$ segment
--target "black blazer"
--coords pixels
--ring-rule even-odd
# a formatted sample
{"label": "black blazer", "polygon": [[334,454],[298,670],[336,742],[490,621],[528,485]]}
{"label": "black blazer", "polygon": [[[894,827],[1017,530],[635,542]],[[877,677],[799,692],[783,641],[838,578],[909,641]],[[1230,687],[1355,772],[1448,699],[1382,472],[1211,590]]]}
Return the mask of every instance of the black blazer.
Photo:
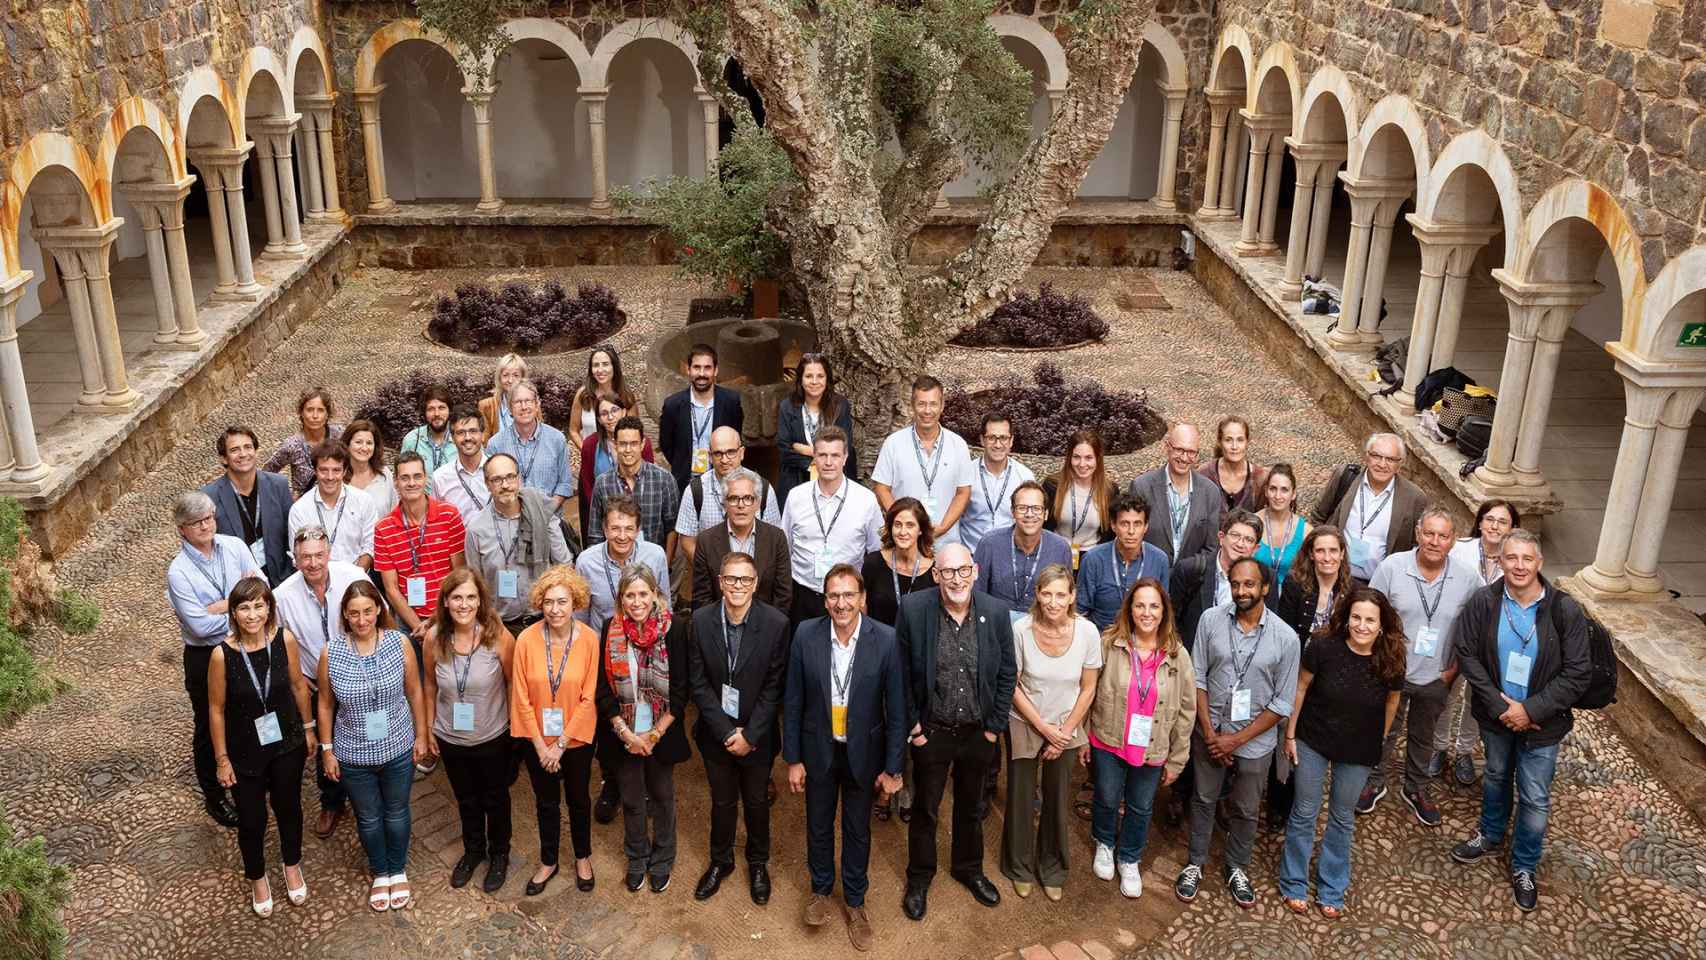
{"label": "black blazer", "polygon": [[[866,789],[872,789],[879,773],[902,774],[906,731],[905,690],[901,655],[893,630],[865,616],[861,620],[849,679],[846,751],[851,774]],[[832,674],[831,665],[832,623],[827,616],[804,621],[799,627],[790,649],[784,702],[783,751],[785,763],[804,763],[808,776],[829,776],[836,746],[832,733]]]}
{"label": "black blazer", "polygon": [[[1188,651],[1193,649],[1198,625],[1204,613],[1214,608],[1220,574],[1218,562],[1219,550],[1208,552],[1199,552],[1181,560],[1170,570],[1169,593],[1181,640]],[[1308,635],[1307,626],[1297,632],[1301,642],[1306,642]]]}
{"label": "black blazer", "polygon": [[[790,450],[791,443],[806,443],[805,430],[801,408],[790,395],[783,398],[779,406],[777,433],[775,441],[779,454],[777,489],[784,502],[790,489],[809,480],[810,459]],[[859,480],[857,447],[854,438],[852,406],[850,399],[840,395],[834,425],[841,427],[849,436],[844,474],[851,480]]]}
{"label": "black blazer", "polygon": [[[1545,592],[1536,614],[1536,643],[1524,707],[1537,729],[1524,735],[1530,746],[1548,746],[1560,742],[1573,728],[1572,708],[1592,682],[1592,665],[1586,616],[1576,600],[1542,577]],[[1498,625],[1506,584],[1501,580],[1479,589],[1465,602],[1453,624],[1453,652],[1471,693],[1471,711],[1479,726],[1505,732],[1498,718],[1504,711],[1502,677],[1505,666],[1498,653]]]}
{"label": "black blazer", "polygon": [[1185,558],[1200,553],[1212,553],[1218,549],[1218,533],[1225,507],[1224,495],[1217,483],[1196,476],[1192,486],[1191,500],[1181,545],[1176,550],[1173,541],[1167,492],[1169,482],[1167,468],[1165,464],[1139,475],[1128,487],[1129,494],[1142,497],[1149,506],[1149,522],[1144,541],[1156,545],[1172,558],[1176,568]]}
{"label": "black blazer", "polygon": [[[778,527],[762,520],[755,520],[756,537],[755,546],[758,581],[753,600],[786,610],[791,606],[793,586],[789,552],[785,533]],[[721,598],[719,574],[723,558],[731,551],[726,522],[701,532],[696,541],[693,559],[691,607],[696,610],[708,604],[716,604]]]}
{"label": "black blazer", "polygon": [[[1275,613],[1295,631],[1303,647],[1307,647],[1312,637],[1311,633],[1319,599],[1318,585],[1312,583],[1307,590],[1293,578],[1289,578],[1282,584],[1277,598],[1271,598]],[[1343,599],[1343,594],[1349,591],[1340,591],[1340,596],[1335,598],[1335,603]]]}
{"label": "black blazer", "polygon": [[[685,491],[693,476],[692,469],[693,439],[690,388],[671,395],[665,400],[659,416],[659,450],[666,459],[680,491]],[[738,431],[743,430],[744,416],[739,393],[732,389],[715,384],[711,431],[724,426],[732,427]],[[709,433],[705,441],[709,444]]]}
{"label": "black blazer", "polygon": [[[685,732],[687,703],[689,699],[691,628],[687,617],[675,617],[663,641],[667,646],[670,675],[669,710],[674,719],[654,749],[653,756],[662,763],[676,764],[691,758],[691,752]],[[596,702],[600,724],[607,730],[620,711],[616,695],[609,681],[608,662],[610,626],[613,618],[601,630]],[[622,754],[629,757],[626,746],[618,746]]]}
{"label": "black blazer", "polygon": [[[978,649],[978,683],[977,700],[985,731],[998,733],[1007,730],[1016,679],[1016,657],[1009,606],[992,595],[973,590],[971,616],[976,618]],[[939,587],[908,594],[900,602],[896,634],[908,669],[908,729],[930,723],[931,691],[936,678],[939,622],[941,607]]]}
{"label": "black blazer", "polygon": [[[264,572],[270,586],[276,587],[295,572],[289,553],[288,513],[293,503],[290,482],[281,474],[257,470],[256,481],[258,488],[257,507],[265,548]],[[214,501],[217,533],[234,537],[246,543],[239,499],[227,475],[222,475],[202,488]]]}
{"label": "black blazer", "polygon": [[[744,765],[769,766],[774,758],[773,735],[781,705],[789,645],[787,614],[760,601],[750,607],[731,680],[720,604],[703,607],[692,614],[689,671],[691,696],[699,709],[694,731],[702,756]],[[734,757],[722,746],[737,726],[743,729],[745,739],[755,748],[744,757]],[[726,682],[739,690],[740,708],[737,717],[731,718],[722,711],[722,687]]]}

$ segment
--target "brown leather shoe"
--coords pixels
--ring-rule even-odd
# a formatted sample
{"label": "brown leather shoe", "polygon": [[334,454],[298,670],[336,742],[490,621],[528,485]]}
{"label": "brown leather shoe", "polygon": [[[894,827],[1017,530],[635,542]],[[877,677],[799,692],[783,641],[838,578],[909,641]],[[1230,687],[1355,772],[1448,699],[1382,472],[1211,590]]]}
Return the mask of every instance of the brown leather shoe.
{"label": "brown leather shoe", "polygon": [[852,947],[861,952],[867,952],[871,950],[874,938],[866,910],[862,907],[843,906],[848,929],[848,933]]}
{"label": "brown leather shoe", "polygon": [[816,927],[826,924],[830,918],[830,902],[828,896],[820,894],[812,893],[806,905],[804,912],[804,921],[807,926]]}
{"label": "brown leather shoe", "polygon": [[322,810],[315,827],[315,835],[322,839],[329,838],[334,832],[344,813],[340,808],[335,810]]}

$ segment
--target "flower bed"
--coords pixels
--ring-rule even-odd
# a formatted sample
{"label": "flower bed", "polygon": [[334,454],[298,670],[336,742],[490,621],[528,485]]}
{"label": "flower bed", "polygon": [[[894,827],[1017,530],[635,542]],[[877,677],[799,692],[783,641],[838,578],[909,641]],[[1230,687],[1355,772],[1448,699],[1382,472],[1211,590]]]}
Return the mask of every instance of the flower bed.
{"label": "flower bed", "polygon": [[1030,384],[1012,378],[992,388],[970,392],[950,387],[945,400],[943,423],[964,437],[975,438],[981,434],[981,419],[987,411],[997,411],[1009,417],[1014,431],[1014,453],[1062,455],[1069,434],[1083,427],[1094,427],[1101,434],[1107,455],[1130,453],[1161,439],[1167,429],[1165,419],[1148,401],[1146,391],[1109,392],[1093,381],[1069,385],[1057,365],[1046,361],[1036,364]]}
{"label": "flower bed", "polygon": [[535,354],[563,352],[584,348],[603,341],[626,323],[626,314],[619,308],[615,294],[603,284],[581,284],[572,298],[560,283],[552,279],[537,289],[523,283],[510,283],[497,290],[483,285],[469,284],[458,287],[454,296],[440,297],[427,327],[427,337],[439,344],[468,353],[493,357],[512,352]]}
{"label": "flower bed", "polygon": [[1109,331],[1109,324],[1094,311],[1083,295],[1066,296],[1055,291],[1051,283],[1041,283],[1036,295],[1021,291],[976,325],[962,332],[950,341],[951,345],[991,349],[1055,349],[1102,341]]}
{"label": "flower bed", "polygon": [[[385,381],[371,394],[361,398],[355,403],[356,419],[369,419],[379,426],[389,446],[397,445],[407,433],[421,422],[421,396],[429,385],[436,383],[447,389],[451,396],[453,409],[465,405],[473,408],[483,398],[491,394],[493,383],[490,376],[458,375],[439,377],[417,368],[404,376]],[[530,378],[539,387],[544,421],[567,432],[573,397],[580,381],[559,374],[544,373]]]}

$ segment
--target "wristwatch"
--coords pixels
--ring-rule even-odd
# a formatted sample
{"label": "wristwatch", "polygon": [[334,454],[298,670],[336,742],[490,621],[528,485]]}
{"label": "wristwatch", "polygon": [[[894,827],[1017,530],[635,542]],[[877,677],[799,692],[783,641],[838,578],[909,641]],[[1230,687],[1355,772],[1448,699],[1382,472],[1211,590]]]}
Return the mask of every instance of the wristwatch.
{"label": "wristwatch", "polygon": [[326,742],[322,742],[320,746],[321,752],[330,752],[333,748],[333,744]]}

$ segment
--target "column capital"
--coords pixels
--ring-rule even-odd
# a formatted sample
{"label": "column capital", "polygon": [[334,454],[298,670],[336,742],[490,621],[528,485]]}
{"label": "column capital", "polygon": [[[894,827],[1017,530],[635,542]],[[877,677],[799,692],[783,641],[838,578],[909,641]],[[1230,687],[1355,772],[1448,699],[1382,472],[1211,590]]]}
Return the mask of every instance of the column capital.
{"label": "column capital", "polygon": [[1492,225],[1440,223],[1426,219],[1414,212],[1404,215],[1419,245],[1425,264],[1437,262],[1435,273],[1446,272],[1466,276],[1477,253],[1495,236],[1502,232],[1502,228]]}
{"label": "column capital", "polygon": [[354,91],[353,95],[357,103],[364,106],[376,103],[381,94],[388,88],[386,83],[376,83],[371,87]]}
{"label": "column capital", "polygon": [[1246,125],[1253,133],[1258,131],[1267,134],[1282,133],[1291,129],[1292,123],[1289,115],[1274,114],[1257,112],[1246,109],[1241,109],[1237,112],[1243,118]]}
{"label": "column capital", "polygon": [[294,100],[297,106],[311,110],[332,109],[339,94],[333,90],[320,93],[296,93]]}
{"label": "column capital", "polygon": [[494,88],[488,87],[484,88],[464,87],[460,91],[464,97],[472,104],[479,106],[489,105],[496,92]]}
{"label": "column capital", "polygon": [[247,141],[236,147],[196,147],[188,151],[188,160],[205,174],[209,174],[204,185],[209,189],[220,188],[228,190],[241,187],[242,170],[255,143]]}
{"label": "column capital", "polygon": [[1287,135],[1284,139],[1285,144],[1289,147],[1296,161],[1326,162],[1333,161],[1343,162],[1347,157],[1347,144],[1340,142],[1317,143],[1301,141],[1295,137]]}
{"label": "column capital", "polygon": [[246,122],[249,131],[260,135],[258,140],[264,148],[264,152],[276,157],[288,153],[290,140],[300,124],[302,116],[299,112],[290,114],[251,118]]}
{"label": "column capital", "polygon": [[1352,204],[1352,224],[1360,223],[1377,227],[1390,228],[1403,204],[1413,191],[1412,179],[1374,178],[1352,178],[1347,171],[1340,171],[1338,175]]}
{"label": "column capital", "polygon": [[1247,101],[1247,97],[1244,91],[1205,91],[1205,97],[1211,106],[1226,109],[1241,105]]}
{"label": "column capital", "polygon": [[608,87],[584,87],[577,87],[576,93],[583,100],[604,102],[607,98],[610,92]]}
{"label": "column capital", "polygon": [[26,291],[28,283],[35,276],[34,272],[26,269],[8,277],[0,278],[0,341],[15,339],[16,335],[15,314],[15,307]]}
{"label": "column capital", "polygon": [[1691,390],[1706,387],[1706,374],[1697,366],[1691,366],[1674,361],[1658,360],[1635,354],[1621,343],[1615,341],[1606,345],[1606,349],[1613,357],[1615,369],[1630,385],[1665,390]]}
{"label": "column capital", "polygon": [[119,217],[115,217],[98,226],[64,226],[32,228],[32,235],[43,249],[52,252],[99,250],[109,247],[116,240],[118,231],[125,221]]}

